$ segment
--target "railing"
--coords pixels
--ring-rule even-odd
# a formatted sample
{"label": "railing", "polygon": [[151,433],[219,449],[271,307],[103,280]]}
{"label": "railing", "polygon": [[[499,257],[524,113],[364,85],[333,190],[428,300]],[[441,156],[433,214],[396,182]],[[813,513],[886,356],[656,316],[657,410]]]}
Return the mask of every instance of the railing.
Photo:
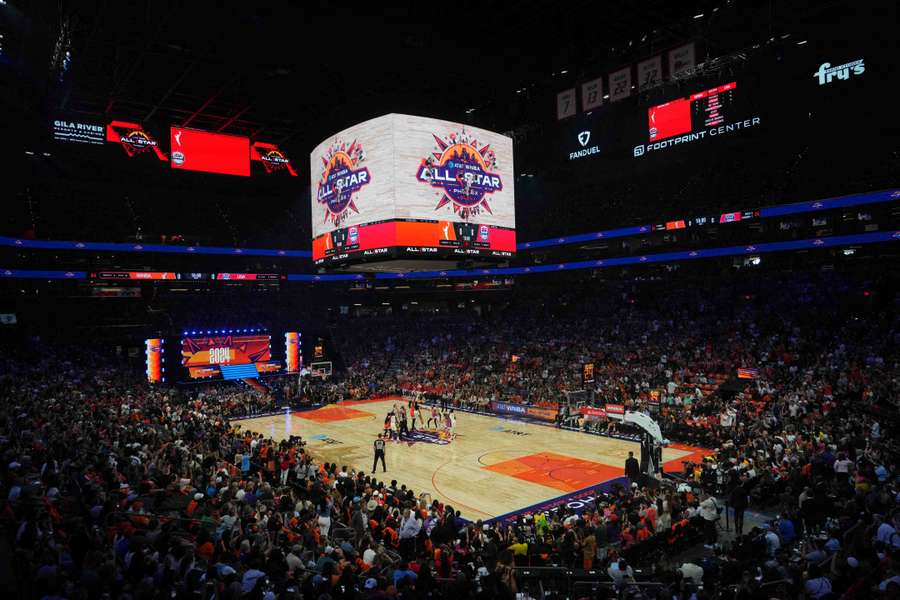
{"label": "railing", "polygon": [[631,580],[618,585],[612,579],[605,570],[598,569],[588,570],[581,570],[558,567],[519,567],[514,569],[519,589],[530,589],[531,592],[539,591],[538,597],[596,597],[598,592],[615,593],[621,598],[638,598],[649,592],[657,594],[665,589],[664,584],[656,581],[641,581]]}

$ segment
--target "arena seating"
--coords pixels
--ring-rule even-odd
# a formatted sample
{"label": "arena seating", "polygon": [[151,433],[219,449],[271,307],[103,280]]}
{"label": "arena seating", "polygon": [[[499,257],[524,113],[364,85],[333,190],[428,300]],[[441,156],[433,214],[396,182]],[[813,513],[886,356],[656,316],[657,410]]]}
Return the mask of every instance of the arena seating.
{"label": "arena seating", "polygon": [[[766,304],[739,303],[747,289],[695,290],[657,304],[654,285],[632,288],[629,298],[611,295],[602,312],[585,300],[559,313],[557,301],[516,308],[482,321],[462,320],[411,329],[406,318],[377,322],[378,336],[349,325],[339,333],[356,353],[346,378],[287,390],[280,400],[246,387],[212,385],[188,394],[147,388],[124,359],[38,343],[6,349],[0,361],[2,475],[4,504],[2,523],[16,567],[15,590],[35,598],[71,595],[152,597],[155,592],[180,598],[211,589],[228,599],[250,595],[315,598],[325,593],[364,598],[368,588],[410,597],[508,597],[515,585],[532,593],[539,587],[536,566],[556,569],[544,588],[617,594],[618,559],[634,570],[635,589],[653,598],[693,593],[699,583],[743,598],[782,589],[793,595],[816,584],[823,566],[835,593],[892,585],[898,542],[896,447],[886,433],[896,422],[895,374],[898,324],[892,304],[862,297],[860,277],[836,274],[788,279],[772,274],[744,284],[767,292]],[[423,502],[399,484],[312,460],[298,438],[278,442],[242,432],[234,418],[276,410],[280,402],[298,405],[363,390],[382,390],[416,378],[438,382],[452,372],[484,375],[475,347],[488,364],[516,351],[527,365],[530,351],[559,352],[534,367],[559,369],[528,376],[517,391],[525,402],[548,402],[555,390],[572,384],[570,362],[589,348],[606,356],[598,393],[621,394],[622,400],[641,406],[642,379],[682,372],[685,382],[706,378],[689,409],[677,403],[681,387],[662,406],[661,421],[672,439],[702,440],[715,450],[709,460],[686,466],[678,490],[622,489],[601,496],[581,514],[565,509],[517,516],[512,522],[466,523],[449,505]],[[747,529],[732,542],[696,556],[697,543],[709,540],[705,521],[707,492],[728,503],[737,490],[750,497],[752,509],[770,511],[771,525]],[[735,364],[758,366],[761,378],[749,383],[746,396],[723,397],[716,387]],[[447,389],[453,404],[478,391],[476,380],[458,376]],[[697,422],[722,410],[735,411],[737,425],[726,432]],[[417,357],[395,363],[396,372],[382,370],[384,348]],[[501,346],[495,341],[521,320],[529,324]],[[634,375],[626,381],[612,365],[627,359]],[[629,341],[620,353],[612,354],[603,342]],[[848,318],[862,307],[869,311],[865,321]],[[524,371],[497,370],[517,379]]]}

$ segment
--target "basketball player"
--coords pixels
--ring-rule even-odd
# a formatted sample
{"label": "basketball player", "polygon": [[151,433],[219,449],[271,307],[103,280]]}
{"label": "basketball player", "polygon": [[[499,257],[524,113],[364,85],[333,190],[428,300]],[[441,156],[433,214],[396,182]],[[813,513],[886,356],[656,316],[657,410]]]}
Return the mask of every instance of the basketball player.
{"label": "basketball player", "polygon": [[440,426],[440,412],[437,404],[431,405],[431,415],[427,421],[426,427],[431,429],[433,421],[433,425],[435,430]]}
{"label": "basketball player", "polygon": [[384,472],[386,472],[385,455],[385,441],[383,438],[382,434],[378,434],[377,438],[374,442],[374,459],[372,473],[376,473],[377,464],[380,458]]}
{"label": "basketball player", "polygon": [[447,435],[447,438],[451,440],[453,439],[453,429],[455,425],[455,417],[451,408],[444,416],[444,429]]}
{"label": "basketball player", "polygon": [[408,422],[407,415],[406,411],[401,409],[399,416],[399,426],[398,441],[403,439],[404,434],[409,435]]}
{"label": "basketball player", "polygon": [[401,434],[399,417],[398,416],[398,412],[395,410],[390,413],[391,420],[392,426],[392,436],[394,440],[398,443],[400,442],[400,436]]}
{"label": "basketball player", "polygon": [[410,410],[411,422],[412,426],[412,430],[415,431],[417,422],[421,427],[421,423],[423,420],[422,414],[419,402],[414,402]]}
{"label": "basketball player", "polygon": [[390,412],[386,415],[383,426],[384,430],[384,439],[393,439],[392,420],[392,413]]}
{"label": "basketball player", "polygon": [[411,425],[411,431],[416,431],[417,416],[418,410],[417,411],[418,404],[416,400],[411,400],[408,405],[407,409],[409,414],[409,418]]}

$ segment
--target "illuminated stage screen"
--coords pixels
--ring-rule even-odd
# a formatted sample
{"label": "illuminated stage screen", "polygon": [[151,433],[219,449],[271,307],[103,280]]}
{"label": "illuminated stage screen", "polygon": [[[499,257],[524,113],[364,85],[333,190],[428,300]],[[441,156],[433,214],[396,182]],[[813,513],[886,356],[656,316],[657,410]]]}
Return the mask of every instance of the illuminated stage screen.
{"label": "illuminated stage screen", "polygon": [[254,378],[260,375],[279,372],[282,368],[281,362],[271,360],[271,337],[265,334],[239,335],[222,335],[190,336],[181,340],[181,363],[188,380],[217,379],[235,379]]}
{"label": "illuminated stage screen", "polygon": [[314,149],[311,155],[311,199],[313,238],[313,259],[318,265],[358,259],[434,256],[464,258],[468,256],[509,258],[515,253],[514,165],[512,139],[490,131],[441,120],[406,115],[390,114],[356,125],[329,138]]}
{"label": "illuminated stage screen", "polygon": [[219,134],[173,126],[170,131],[171,165],[173,169],[178,169],[244,176],[250,176],[250,147],[249,138],[239,136]]}

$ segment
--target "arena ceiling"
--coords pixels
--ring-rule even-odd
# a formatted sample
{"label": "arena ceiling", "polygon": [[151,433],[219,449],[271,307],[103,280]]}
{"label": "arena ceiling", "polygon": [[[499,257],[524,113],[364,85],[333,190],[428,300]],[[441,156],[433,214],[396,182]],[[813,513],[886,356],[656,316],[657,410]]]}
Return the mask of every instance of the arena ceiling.
{"label": "arena ceiling", "polygon": [[[578,79],[588,69],[622,63],[672,46],[687,39],[702,39],[709,47],[737,37],[753,21],[770,21],[775,13],[796,12],[800,3],[773,3],[768,12],[731,0],[696,2],[612,0],[600,4],[586,0],[563,3],[547,0],[518,3],[465,1],[436,7],[409,0],[357,7],[321,2],[223,2],[70,0],[27,3],[10,0],[7,8],[21,11],[30,34],[24,44],[31,80],[47,114],[100,115],[149,123],[158,122],[245,135],[307,150],[331,133],[354,122],[388,112],[426,113],[503,129],[512,128],[534,96]],[[541,95],[541,109],[550,113]],[[67,62],[61,49],[71,52]]]}

